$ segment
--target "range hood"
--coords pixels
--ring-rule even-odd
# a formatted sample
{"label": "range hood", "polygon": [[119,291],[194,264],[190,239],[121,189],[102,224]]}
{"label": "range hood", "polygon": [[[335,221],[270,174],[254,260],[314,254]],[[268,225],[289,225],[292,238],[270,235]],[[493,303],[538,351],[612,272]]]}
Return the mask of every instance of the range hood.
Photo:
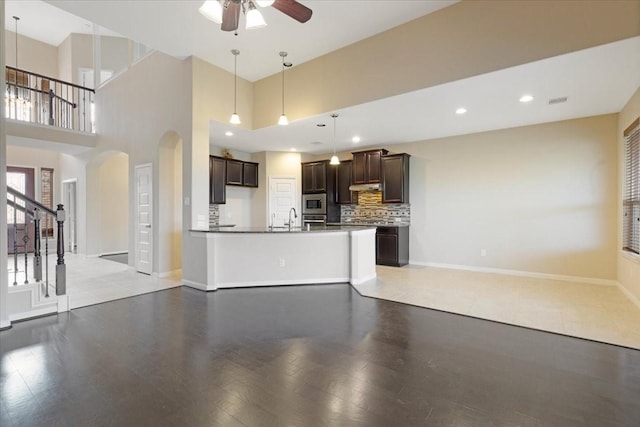
{"label": "range hood", "polygon": [[374,183],[370,184],[358,184],[349,186],[349,191],[373,191],[378,190],[378,191],[382,190],[382,185],[379,183]]}

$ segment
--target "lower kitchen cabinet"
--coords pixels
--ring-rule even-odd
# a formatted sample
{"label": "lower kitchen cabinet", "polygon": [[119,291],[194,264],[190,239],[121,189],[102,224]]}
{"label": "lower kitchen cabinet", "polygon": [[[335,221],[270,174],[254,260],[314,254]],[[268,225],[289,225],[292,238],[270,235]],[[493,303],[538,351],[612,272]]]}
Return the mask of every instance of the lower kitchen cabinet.
{"label": "lower kitchen cabinet", "polygon": [[402,266],[408,264],[409,256],[409,226],[393,227],[382,227],[378,226],[376,233],[376,265]]}

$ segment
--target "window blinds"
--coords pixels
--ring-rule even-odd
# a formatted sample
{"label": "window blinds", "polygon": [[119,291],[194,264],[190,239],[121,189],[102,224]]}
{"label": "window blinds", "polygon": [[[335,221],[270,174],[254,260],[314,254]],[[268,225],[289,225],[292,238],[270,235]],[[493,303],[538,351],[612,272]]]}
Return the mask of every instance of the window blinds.
{"label": "window blinds", "polygon": [[640,255],[640,118],[634,121],[624,132],[625,146],[625,182],[623,204],[623,250],[635,253]]}

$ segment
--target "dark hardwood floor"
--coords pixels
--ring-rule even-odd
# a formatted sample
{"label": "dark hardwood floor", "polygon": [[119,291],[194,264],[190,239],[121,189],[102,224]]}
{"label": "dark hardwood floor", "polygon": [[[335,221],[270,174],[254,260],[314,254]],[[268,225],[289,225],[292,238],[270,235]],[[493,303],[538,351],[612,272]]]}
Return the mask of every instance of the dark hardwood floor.
{"label": "dark hardwood floor", "polygon": [[349,285],[314,286],[223,290],[209,294],[186,288],[178,288],[84,308],[59,315],[14,324],[13,328],[0,333],[0,426],[130,425],[223,426],[493,426],[640,426],[640,352],[633,350],[359,296]]}

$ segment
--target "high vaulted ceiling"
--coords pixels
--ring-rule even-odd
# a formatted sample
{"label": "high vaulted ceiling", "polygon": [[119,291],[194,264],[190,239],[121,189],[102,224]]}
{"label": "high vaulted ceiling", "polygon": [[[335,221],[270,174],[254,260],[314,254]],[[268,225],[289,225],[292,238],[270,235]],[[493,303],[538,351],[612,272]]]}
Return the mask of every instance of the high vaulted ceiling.
{"label": "high vaulted ceiling", "polygon": [[[624,40],[391,97],[340,109],[337,121],[336,149],[340,151],[463,134],[618,112],[640,85],[640,36]],[[53,44],[63,36],[42,30],[45,25],[58,25],[50,18],[60,16],[71,31],[90,32],[89,20],[115,32],[176,57],[197,56],[228,71],[233,71],[232,48],[239,48],[238,75],[252,81],[279,72],[282,63],[278,51],[289,51],[288,59],[296,65],[427,14],[451,5],[456,1],[407,1],[397,0],[325,1],[300,0],[315,11],[308,24],[301,24],[275,10],[263,10],[268,27],[244,31],[242,18],[238,35],[220,31],[219,26],[201,16],[197,11],[203,1],[140,0],[136,1],[22,1],[6,0],[8,29],[13,30],[11,16],[17,10],[27,14],[20,23],[20,33]],[[290,150],[320,154],[333,151],[332,121],[327,113],[297,120],[286,126],[271,126],[254,130],[232,128],[228,123],[210,122],[211,143],[248,152]],[[519,97],[526,93],[534,95],[534,101],[528,104],[518,103]],[[549,105],[549,99],[567,96],[567,103]],[[455,109],[465,107],[468,111],[463,115],[455,115]],[[351,137],[358,135],[362,142],[352,143]],[[231,138],[223,134],[231,130],[235,133]],[[325,128],[317,128],[316,123],[327,123]],[[39,32],[29,29],[32,24],[39,27]]]}
{"label": "high vaulted ceiling", "polygon": [[[244,30],[244,17],[241,17],[237,36],[232,32],[221,31],[219,25],[204,18],[198,11],[204,0],[81,1],[75,0],[46,0],[49,4],[155,49],[176,57],[196,56],[229,71],[233,72],[233,57],[230,49],[238,49],[241,53],[238,62],[238,75],[250,81],[258,80],[279,71],[281,66],[280,50],[290,53],[287,60],[296,65],[453,4],[459,0],[376,0],[362,1],[300,0],[313,11],[313,17],[304,25],[270,7],[260,8],[268,27],[251,30]],[[7,16],[11,16],[12,3],[42,3],[38,1],[7,0]],[[37,22],[41,27],[46,22]]]}

